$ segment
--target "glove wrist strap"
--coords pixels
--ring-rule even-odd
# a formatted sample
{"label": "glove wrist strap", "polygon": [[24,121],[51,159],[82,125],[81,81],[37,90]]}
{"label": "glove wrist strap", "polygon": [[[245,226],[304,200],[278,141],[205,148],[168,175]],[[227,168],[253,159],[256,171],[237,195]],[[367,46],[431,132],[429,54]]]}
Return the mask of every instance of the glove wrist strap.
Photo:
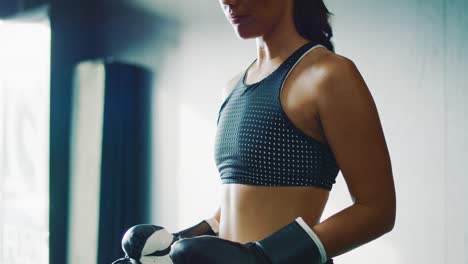
{"label": "glove wrist strap", "polygon": [[217,219],[212,218],[210,219],[204,220],[199,223],[198,224],[183,230],[173,234],[179,238],[188,238],[197,236],[206,235],[217,236],[219,231],[219,225],[216,220]]}
{"label": "glove wrist strap", "polygon": [[287,263],[296,263],[300,264],[304,263],[317,264],[325,263],[326,259],[326,255],[322,244],[316,235],[308,225],[299,216],[296,220],[285,226],[262,240],[256,242],[270,259],[272,264]]}

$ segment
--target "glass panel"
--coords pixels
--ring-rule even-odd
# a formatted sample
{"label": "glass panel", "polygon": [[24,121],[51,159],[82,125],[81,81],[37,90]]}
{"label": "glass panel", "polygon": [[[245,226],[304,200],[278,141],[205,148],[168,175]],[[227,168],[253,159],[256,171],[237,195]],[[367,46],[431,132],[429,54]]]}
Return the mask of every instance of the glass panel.
{"label": "glass panel", "polygon": [[8,263],[12,264],[29,263],[44,264],[48,263],[48,246],[49,232],[48,228],[49,192],[49,108],[50,87],[49,83],[50,69],[50,30],[49,21],[31,22],[0,21],[0,263]]}

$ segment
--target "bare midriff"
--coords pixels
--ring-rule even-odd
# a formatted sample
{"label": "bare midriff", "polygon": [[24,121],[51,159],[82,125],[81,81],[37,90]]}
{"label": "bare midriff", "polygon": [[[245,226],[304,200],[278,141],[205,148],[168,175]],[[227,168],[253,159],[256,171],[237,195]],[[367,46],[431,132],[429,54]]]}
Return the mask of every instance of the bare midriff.
{"label": "bare midriff", "polygon": [[276,231],[295,220],[299,216],[303,218],[306,223],[313,225],[319,222],[329,196],[329,191],[318,187],[292,186],[283,186],[279,187],[238,184],[222,184],[222,192],[220,210],[221,211],[219,237],[241,243],[245,243],[261,239]]}

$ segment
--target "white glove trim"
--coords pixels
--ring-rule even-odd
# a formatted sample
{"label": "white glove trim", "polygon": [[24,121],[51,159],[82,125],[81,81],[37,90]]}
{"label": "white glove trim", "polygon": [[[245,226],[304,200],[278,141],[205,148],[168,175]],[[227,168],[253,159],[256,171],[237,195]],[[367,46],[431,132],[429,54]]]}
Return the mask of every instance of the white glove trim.
{"label": "white glove trim", "polygon": [[321,263],[325,263],[327,260],[327,256],[326,252],[322,243],[318,237],[315,233],[305,222],[302,218],[303,217],[300,217],[296,218],[297,223],[305,230],[316,244],[318,246],[322,259]]}

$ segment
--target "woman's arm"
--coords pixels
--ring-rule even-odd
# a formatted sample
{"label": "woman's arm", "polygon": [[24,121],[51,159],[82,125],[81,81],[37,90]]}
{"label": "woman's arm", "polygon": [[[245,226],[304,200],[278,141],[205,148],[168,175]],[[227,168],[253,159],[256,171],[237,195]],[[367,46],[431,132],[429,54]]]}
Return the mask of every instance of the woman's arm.
{"label": "woman's arm", "polygon": [[220,215],[221,217],[220,205],[213,216],[213,218],[215,218],[218,222],[219,224],[220,222]]}
{"label": "woman's arm", "polygon": [[342,254],[379,237],[393,229],[396,213],[396,198],[390,158],[376,107],[371,94],[358,70],[353,62],[347,58],[338,55],[323,65],[326,75],[319,86],[317,100],[319,116],[328,142],[334,153],[354,203],[353,205],[339,212],[312,228],[322,242],[329,258]]}

